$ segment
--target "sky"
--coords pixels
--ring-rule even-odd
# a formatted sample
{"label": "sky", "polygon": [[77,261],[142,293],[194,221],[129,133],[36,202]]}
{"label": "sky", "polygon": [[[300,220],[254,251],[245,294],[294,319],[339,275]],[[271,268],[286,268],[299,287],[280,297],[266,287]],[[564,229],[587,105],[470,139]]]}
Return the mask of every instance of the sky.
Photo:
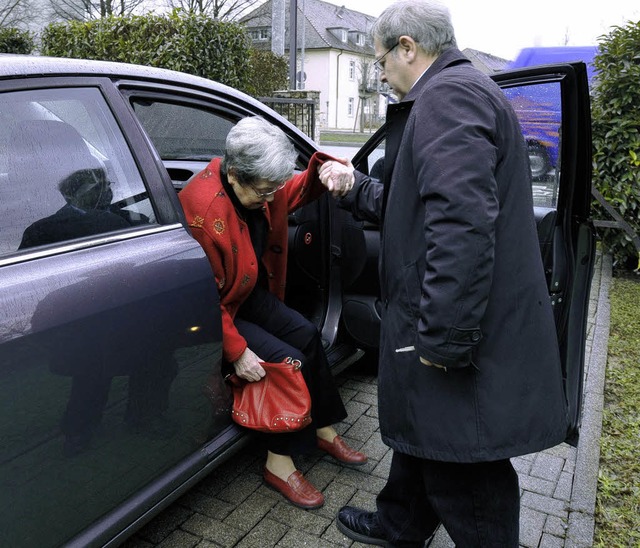
{"label": "sky", "polygon": [[[575,0],[533,0],[520,2],[516,0],[440,0],[450,9],[459,49],[472,48],[510,60],[515,58],[522,47],[568,45],[575,46],[596,45],[598,37],[609,32],[612,26],[623,25],[628,21],[640,21],[640,0],[607,0],[603,1]],[[332,3],[376,17],[390,4],[390,0],[325,0]]]}

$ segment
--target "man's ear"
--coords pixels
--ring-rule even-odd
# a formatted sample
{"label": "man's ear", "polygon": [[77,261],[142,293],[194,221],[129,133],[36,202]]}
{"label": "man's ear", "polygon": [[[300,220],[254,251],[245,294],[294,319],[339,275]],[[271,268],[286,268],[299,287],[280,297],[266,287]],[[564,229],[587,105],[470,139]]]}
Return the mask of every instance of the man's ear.
{"label": "man's ear", "polygon": [[417,52],[417,44],[413,38],[407,35],[403,35],[399,37],[398,42],[399,43],[398,47],[401,51],[401,54],[406,57],[409,62],[414,59]]}

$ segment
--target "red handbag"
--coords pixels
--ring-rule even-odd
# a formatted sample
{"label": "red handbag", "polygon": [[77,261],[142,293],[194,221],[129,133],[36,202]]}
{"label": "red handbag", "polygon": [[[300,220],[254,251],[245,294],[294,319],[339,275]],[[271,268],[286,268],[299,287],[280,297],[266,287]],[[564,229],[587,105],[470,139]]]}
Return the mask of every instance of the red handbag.
{"label": "red handbag", "polygon": [[258,382],[248,382],[233,374],[228,377],[233,393],[232,419],[238,424],[247,428],[270,433],[280,433],[296,431],[308,426],[312,420],[310,415],[311,405],[311,397],[302,374],[300,360],[289,358],[279,363],[260,363],[267,374]]}

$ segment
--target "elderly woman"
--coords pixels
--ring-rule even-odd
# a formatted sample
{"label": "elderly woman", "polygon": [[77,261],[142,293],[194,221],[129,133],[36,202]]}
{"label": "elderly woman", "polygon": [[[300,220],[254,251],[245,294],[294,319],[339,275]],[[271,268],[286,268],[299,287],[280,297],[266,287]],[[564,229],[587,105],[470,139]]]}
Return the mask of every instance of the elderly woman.
{"label": "elderly woman", "polygon": [[[319,180],[318,169],[329,156],[315,153],[306,172],[293,176],[297,155],[289,139],[280,129],[259,117],[250,117],[242,120],[228,132],[224,159],[215,159],[182,190],[179,196],[193,234],[203,247],[211,263],[220,295],[223,326],[223,354],[230,370],[249,382],[259,381],[265,373],[259,362],[278,362],[288,357],[300,359],[304,365],[302,369],[312,399],[312,424],[299,432],[279,434],[261,434],[268,450],[263,479],[294,504],[304,508],[319,508],[324,502],[324,497],[296,468],[291,455],[306,452],[317,446],[343,463],[363,464],[368,457],[350,448],[331,426],[346,417],[346,411],[333,380],[316,326],[300,314],[283,303],[286,269],[288,221],[289,213],[317,198],[327,189]],[[347,190],[329,185],[335,195]]]}

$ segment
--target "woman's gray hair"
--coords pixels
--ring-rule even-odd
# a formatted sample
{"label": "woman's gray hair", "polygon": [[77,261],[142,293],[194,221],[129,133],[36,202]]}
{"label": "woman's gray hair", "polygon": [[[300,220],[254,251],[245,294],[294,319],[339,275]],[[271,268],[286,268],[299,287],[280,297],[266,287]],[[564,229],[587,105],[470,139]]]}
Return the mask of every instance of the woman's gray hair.
{"label": "woman's gray hair", "polygon": [[245,185],[251,184],[261,180],[265,180],[275,183],[281,183],[290,179],[293,175],[297,158],[297,154],[291,141],[281,129],[259,116],[243,118],[231,129],[227,136],[225,153],[221,165],[222,172],[226,174],[231,170],[240,184]]}
{"label": "woman's gray hair", "polygon": [[400,36],[407,35],[414,39],[427,54],[437,56],[450,47],[457,47],[453,26],[448,8],[442,4],[433,0],[400,0],[387,7],[377,20],[371,31],[374,40],[378,40],[383,47],[387,49],[393,48],[397,43]]}

